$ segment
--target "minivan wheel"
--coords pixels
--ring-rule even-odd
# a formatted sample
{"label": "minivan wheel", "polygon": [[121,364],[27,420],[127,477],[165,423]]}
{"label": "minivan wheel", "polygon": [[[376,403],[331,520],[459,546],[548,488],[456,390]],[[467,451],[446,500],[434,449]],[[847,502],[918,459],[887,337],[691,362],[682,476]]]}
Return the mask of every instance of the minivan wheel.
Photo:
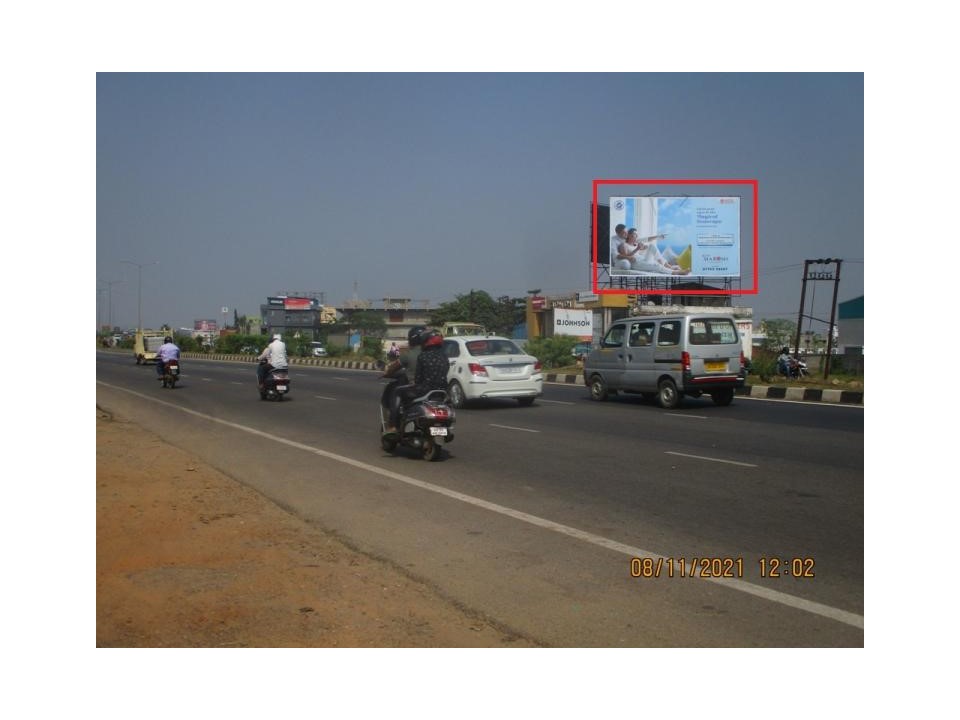
{"label": "minivan wheel", "polygon": [[714,391],[711,395],[713,402],[719,406],[725,406],[730,405],[734,397],[734,390],[730,388]]}
{"label": "minivan wheel", "polygon": [[663,379],[658,386],[658,399],[662,408],[667,409],[673,409],[678,406],[680,399],[680,395],[674,382],[670,379]]}
{"label": "minivan wheel", "polygon": [[605,382],[600,375],[595,375],[591,378],[590,385],[591,399],[598,401],[603,401],[607,399],[609,392]]}

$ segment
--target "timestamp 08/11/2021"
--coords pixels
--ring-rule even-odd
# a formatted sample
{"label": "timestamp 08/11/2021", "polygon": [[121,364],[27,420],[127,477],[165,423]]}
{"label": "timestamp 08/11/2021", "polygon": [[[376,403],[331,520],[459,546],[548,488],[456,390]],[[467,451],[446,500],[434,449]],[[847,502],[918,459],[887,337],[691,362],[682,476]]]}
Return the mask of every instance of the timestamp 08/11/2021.
{"label": "timestamp 08/11/2021", "polygon": [[[741,579],[745,577],[745,563],[742,557],[632,557],[630,563],[630,577],[646,579],[698,577],[705,578],[730,578]],[[815,577],[815,560],[811,557],[761,557],[756,561],[760,579],[787,577],[798,579],[809,579]]]}

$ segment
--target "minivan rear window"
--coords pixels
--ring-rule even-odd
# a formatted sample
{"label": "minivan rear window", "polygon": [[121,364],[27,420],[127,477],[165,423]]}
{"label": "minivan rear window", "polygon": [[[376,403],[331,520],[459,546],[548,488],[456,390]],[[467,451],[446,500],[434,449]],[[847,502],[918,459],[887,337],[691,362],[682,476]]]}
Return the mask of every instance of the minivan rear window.
{"label": "minivan rear window", "polygon": [[691,319],[689,326],[689,340],[692,345],[720,345],[737,343],[738,337],[734,323],[728,319],[719,318]]}

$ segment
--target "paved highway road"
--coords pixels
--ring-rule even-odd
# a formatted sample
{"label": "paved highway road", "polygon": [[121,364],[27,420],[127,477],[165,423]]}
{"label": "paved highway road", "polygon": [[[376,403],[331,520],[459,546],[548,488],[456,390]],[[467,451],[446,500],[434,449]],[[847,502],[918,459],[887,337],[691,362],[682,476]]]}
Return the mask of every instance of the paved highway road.
{"label": "paved highway road", "polygon": [[[160,389],[152,367],[136,366],[127,354],[97,353],[97,403],[141,423],[304,518],[334,532],[354,547],[391,561],[454,600],[544,644],[569,647],[712,646],[863,646],[863,408],[741,399],[722,409],[705,399],[687,400],[679,410],[665,411],[630,395],[596,404],[582,386],[548,385],[542,398],[530,409],[502,400],[458,411],[456,439],[444,460],[430,464],[402,452],[393,457],[380,449],[375,415],[382,384],[375,372],[293,366],[291,394],[281,403],[260,401],[254,382],[254,363],[184,360],[182,384],[173,391]],[[703,578],[703,570],[728,577]]]}

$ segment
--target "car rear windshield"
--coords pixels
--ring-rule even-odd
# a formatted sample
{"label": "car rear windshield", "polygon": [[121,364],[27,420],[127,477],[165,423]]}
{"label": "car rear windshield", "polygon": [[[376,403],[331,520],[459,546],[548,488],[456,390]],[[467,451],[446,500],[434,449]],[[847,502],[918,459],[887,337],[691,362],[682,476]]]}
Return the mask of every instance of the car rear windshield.
{"label": "car rear windshield", "polygon": [[488,339],[469,341],[465,343],[468,351],[472,356],[500,355],[521,354],[520,350],[513,342],[506,340],[492,339]]}
{"label": "car rear windshield", "polygon": [[730,319],[711,318],[709,319],[695,319],[690,321],[689,327],[690,343],[694,345],[713,345],[734,344],[738,341],[738,337],[735,325]]}

